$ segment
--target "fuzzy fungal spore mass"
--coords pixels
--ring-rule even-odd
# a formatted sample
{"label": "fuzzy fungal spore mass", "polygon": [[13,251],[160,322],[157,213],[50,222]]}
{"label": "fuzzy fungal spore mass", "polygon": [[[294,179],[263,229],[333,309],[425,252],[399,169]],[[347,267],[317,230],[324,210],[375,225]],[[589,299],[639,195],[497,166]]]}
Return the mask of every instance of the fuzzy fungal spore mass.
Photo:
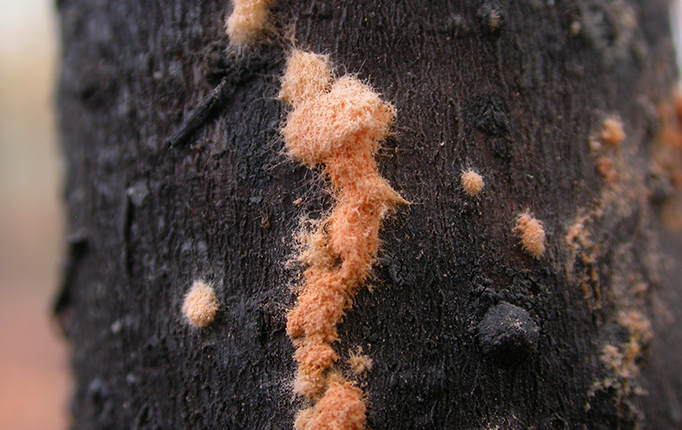
{"label": "fuzzy fungal spore mass", "polygon": [[359,288],[367,279],[379,248],[379,232],[383,219],[396,204],[405,202],[378,173],[375,155],[381,142],[387,135],[395,116],[395,107],[383,101],[374,90],[354,77],[346,76],[334,79],[327,57],[294,49],[288,59],[286,71],[283,77],[280,98],[293,108],[288,115],[282,133],[289,156],[311,168],[320,168],[331,184],[335,202],[333,209],[313,230],[303,235],[303,247],[297,258],[305,268],[303,286],[295,308],[288,314],[287,331],[296,346],[295,359],[299,366],[293,390],[314,404],[301,413],[296,425],[297,429],[320,428],[314,423],[323,422],[322,417],[348,411],[343,425],[328,428],[359,429],[364,427],[364,406],[358,389],[331,368],[339,357],[331,345],[339,340],[337,326]]}
{"label": "fuzzy fungal spore mass", "polygon": [[189,292],[185,295],[182,311],[188,323],[192,326],[198,328],[205,327],[213,322],[219,309],[219,303],[212,285],[202,280],[195,280]]}
{"label": "fuzzy fungal spore mass", "polygon": [[232,0],[232,14],[226,19],[226,32],[229,37],[231,45],[238,48],[242,48],[253,44],[266,28],[268,15],[268,7],[272,0]]}

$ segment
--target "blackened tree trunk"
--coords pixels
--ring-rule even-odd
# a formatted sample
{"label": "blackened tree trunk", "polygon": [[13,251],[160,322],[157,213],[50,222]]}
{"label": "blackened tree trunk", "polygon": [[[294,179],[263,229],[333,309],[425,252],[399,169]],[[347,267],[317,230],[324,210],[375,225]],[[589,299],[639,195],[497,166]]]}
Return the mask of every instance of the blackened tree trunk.
{"label": "blackened tree trunk", "polygon": [[[339,369],[358,346],[374,360],[372,370],[357,380],[367,397],[369,429],[632,429],[669,429],[682,427],[682,330],[682,238],[675,229],[680,157],[675,115],[670,106],[675,75],[666,0],[338,1],[331,2],[279,0],[270,7],[272,27],[261,42],[237,55],[230,54],[223,24],[231,9],[227,1],[163,0],[157,2],[60,0],[63,56],[58,102],[67,175],[65,195],[69,217],[69,254],[55,310],[71,345],[75,388],[72,410],[75,429],[288,429],[302,403],[291,395],[295,351],[285,331],[286,311],[294,307],[300,267],[285,264],[295,256],[295,239],[302,217],[320,218],[333,202],[322,177],[285,156],[280,130],[288,108],[276,98],[290,45],[330,56],[340,73],[357,73],[398,109],[394,133],[377,155],[382,174],[412,204],[399,208],[382,227],[382,247],[369,288],[361,289],[340,328]],[[196,278],[215,284],[221,309],[214,324],[198,331],[183,321],[182,299]],[[525,253],[514,230],[517,215],[527,210],[544,223],[547,251],[537,260]],[[218,105],[172,148],[166,143],[225,76],[232,76]],[[487,184],[477,199],[460,190],[460,173],[470,167],[482,174]],[[626,137],[618,147],[599,146],[605,120],[621,118]],[[514,331],[513,318],[527,328]]]}

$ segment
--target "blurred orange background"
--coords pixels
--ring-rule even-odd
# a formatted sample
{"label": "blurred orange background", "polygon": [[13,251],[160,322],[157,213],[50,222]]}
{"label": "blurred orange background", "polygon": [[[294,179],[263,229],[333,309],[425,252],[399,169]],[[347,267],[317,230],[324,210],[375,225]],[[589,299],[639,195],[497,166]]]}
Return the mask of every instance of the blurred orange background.
{"label": "blurred orange background", "polygon": [[0,343],[0,430],[66,429],[68,425],[69,372],[66,345],[51,321],[49,306],[57,286],[62,246],[63,218],[60,199],[61,175],[59,171],[59,152],[54,130],[53,93],[55,86],[55,67],[58,48],[54,0],[0,0]]}

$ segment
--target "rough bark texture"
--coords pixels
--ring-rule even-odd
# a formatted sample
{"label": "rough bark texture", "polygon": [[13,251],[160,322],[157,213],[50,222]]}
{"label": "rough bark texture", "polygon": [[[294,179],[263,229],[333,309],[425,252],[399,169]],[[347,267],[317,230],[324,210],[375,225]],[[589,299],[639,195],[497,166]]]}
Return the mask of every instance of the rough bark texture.
{"label": "rough bark texture", "polygon": [[[412,204],[397,211],[384,226],[379,260],[369,289],[361,290],[340,329],[341,341],[334,346],[343,359],[359,345],[374,361],[373,369],[359,382],[366,394],[371,429],[582,429],[679,428],[682,424],[682,328],[673,322],[682,316],[681,235],[665,230],[648,196],[650,156],[660,127],[655,107],[669,100],[675,78],[666,0],[480,1],[278,1],[273,5],[271,43],[253,47],[241,58],[228,57],[223,22],[230,9],[226,1],[181,0],[139,1],[63,0],[59,2],[64,52],[58,102],[67,171],[65,196],[70,223],[69,256],[56,311],[73,349],[75,388],[72,405],[75,429],[161,429],[165,428],[290,429],[300,404],[292,399],[293,347],[284,330],[286,311],[294,305],[299,268],[289,266],[301,217],[320,218],[332,201],[321,177],[284,156],[279,131],[286,109],[276,97],[288,47],[283,34],[302,48],[329,54],[341,72],[357,73],[397,107],[395,134],[377,155],[383,175]],[[163,143],[223,77],[252,64],[257,55],[256,77],[233,88],[234,92],[183,147],[169,148]],[[620,147],[622,183],[610,191],[598,172],[588,142],[608,114],[622,117],[627,137]],[[654,336],[635,358],[640,377],[624,377],[605,363],[604,346],[624,346],[634,337],[618,316],[634,309],[652,322]],[[197,331],[182,320],[182,298],[197,277],[214,282],[222,309],[213,325]],[[543,222],[547,233],[547,251],[538,261],[524,254],[513,231],[516,216],[527,208]],[[592,262],[574,255],[563,239],[580,215],[595,213],[590,227],[590,239],[598,245]],[[495,342],[494,322],[507,322],[510,313],[521,312],[525,328],[510,342]],[[472,166],[485,177],[486,187],[476,200],[459,190],[459,174]],[[589,293],[580,287],[584,273],[590,274]],[[629,297],[636,282],[647,288]]]}

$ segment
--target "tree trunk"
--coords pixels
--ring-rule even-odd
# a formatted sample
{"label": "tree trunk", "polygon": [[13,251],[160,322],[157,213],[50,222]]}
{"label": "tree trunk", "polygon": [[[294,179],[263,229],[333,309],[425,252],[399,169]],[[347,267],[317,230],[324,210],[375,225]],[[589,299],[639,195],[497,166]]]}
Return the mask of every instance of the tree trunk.
{"label": "tree trunk", "polygon": [[[394,1],[332,2],[278,0],[270,6],[270,28],[258,43],[234,54],[223,25],[232,8],[225,1],[163,0],[159,2],[60,0],[63,56],[58,102],[67,175],[65,191],[69,223],[69,254],[55,311],[71,345],[75,389],[71,406],[75,429],[288,429],[305,402],[291,393],[296,366],[293,345],[285,330],[287,311],[294,307],[302,268],[293,262],[302,219],[321,219],[335,203],[323,176],[286,156],[280,131],[288,109],[277,97],[290,45],[329,56],[339,75],[356,74],[397,108],[393,133],[376,154],[381,173],[410,204],[397,207],[381,227],[381,247],[369,284],[359,290],[339,329],[337,371],[351,376],[346,360],[360,348],[374,363],[366,375],[352,378],[366,397],[368,429],[669,429],[682,427],[682,326],[673,323],[682,317],[682,236],[674,228],[679,216],[680,144],[671,98],[676,75],[665,0]],[[186,323],[181,310],[185,294],[197,278],[214,284],[220,308],[215,322],[198,330]],[[515,223],[525,210],[543,223],[547,250],[537,259],[525,251]],[[482,174],[486,185],[476,198],[461,191],[460,172],[470,168]],[[224,96],[188,129],[186,120],[222,80]],[[608,134],[621,120],[626,138],[610,144]]]}

